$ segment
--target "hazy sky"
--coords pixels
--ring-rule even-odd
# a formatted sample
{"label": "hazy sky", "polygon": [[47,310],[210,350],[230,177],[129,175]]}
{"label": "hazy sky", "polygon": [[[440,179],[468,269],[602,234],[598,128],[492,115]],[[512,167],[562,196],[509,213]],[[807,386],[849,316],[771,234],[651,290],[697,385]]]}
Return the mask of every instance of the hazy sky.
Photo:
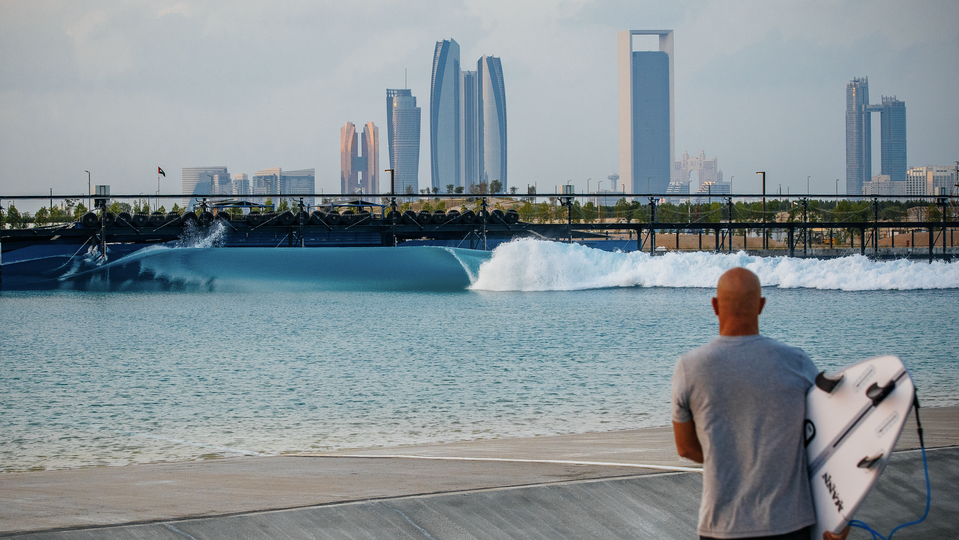
{"label": "hazy sky", "polygon": [[[907,103],[908,165],[953,164],[959,157],[959,1],[757,1],[517,0],[293,1],[273,2],[246,0],[188,2],[0,0],[0,195],[43,193],[86,193],[88,169],[95,184],[111,184],[113,194],[155,193],[157,165],[166,169],[162,192],[180,192],[181,167],[225,164],[233,175],[274,167],[316,169],[317,190],[339,191],[339,128],[347,121],[380,126],[382,168],[387,168],[385,88],[403,88],[404,76],[423,110],[420,187],[429,185],[429,86],[434,42],[452,37],[460,44],[462,67],[469,69],[484,54],[502,57],[507,97],[510,186],[536,184],[541,194],[571,180],[581,192],[618,170],[617,32],[626,29],[674,29],[675,44],[676,152],[714,156],[736,192],[759,192],[758,170],[766,170],[768,191],[803,191],[809,175],[813,192],[831,193],[845,182],[844,112],[846,82],[868,75],[872,102],[891,94]],[[874,136],[874,155],[878,165],[879,140]]]}

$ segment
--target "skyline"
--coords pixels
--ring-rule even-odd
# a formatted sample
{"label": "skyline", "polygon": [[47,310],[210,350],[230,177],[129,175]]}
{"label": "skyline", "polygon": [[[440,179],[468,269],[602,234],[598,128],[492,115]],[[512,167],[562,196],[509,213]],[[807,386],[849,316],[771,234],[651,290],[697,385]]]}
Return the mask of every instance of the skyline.
{"label": "skyline", "polygon": [[[6,75],[0,82],[0,195],[85,193],[89,169],[95,184],[109,184],[113,193],[155,193],[157,165],[169,172],[209,163],[224,164],[232,171],[253,172],[273,163],[317,170],[316,188],[336,192],[339,182],[339,128],[352,118],[387,125],[381,92],[402,84],[405,69],[414,95],[425,95],[429,87],[431,53],[436,41],[456,35],[466,59],[495,54],[510,61],[510,183],[522,194],[529,183],[545,194],[570,181],[583,193],[590,178],[592,190],[618,169],[616,32],[632,28],[669,28],[675,31],[675,159],[704,150],[721,161],[736,193],[758,193],[760,180],[755,171],[767,171],[767,191],[804,192],[808,175],[812,193],[833,194],[835,178],[845,178],[844,87],[853,77],[870,77],[874,95],[894,95],[909,105],[909,167],[953,164],[959,156],[959,106],[953,96],[959,80],[958,6],[951,2],[875,3],[866,8],[855,2],[811,6],[802,2],[785,3],[692,1],[661,5],[608,1],[541,4],[464,2],[449,8],[428,0],[410,7],[371,2],[358,11],[332,3],[290,3],[276,9],[265,3],[133,5],[113,1],[81,6],[66,2],[0,4],[0,52]],[[429,170],[429,140],[420,140],[420,171]],[[162,183],[161,192],[178,190],[176,173]],[[873,169],[879,170],[878,152],[873,153]]]}

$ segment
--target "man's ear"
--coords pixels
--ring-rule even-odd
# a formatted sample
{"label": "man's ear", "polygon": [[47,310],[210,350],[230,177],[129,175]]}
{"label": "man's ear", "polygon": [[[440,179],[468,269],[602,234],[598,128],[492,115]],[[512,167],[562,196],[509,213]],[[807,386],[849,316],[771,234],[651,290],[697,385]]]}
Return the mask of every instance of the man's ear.
{"label": "man's ear", "polygon": [[761,296],[759,306],[759,311],[757,315],[762,313],[766,300],[763,296],[762,298]]}
{"label": "man's ear", "polygon": [[719,303],[718,298],[714,297],[713,297],[711,301],[712,306],[715,314],[717,315],[715,316],[719,316]]}

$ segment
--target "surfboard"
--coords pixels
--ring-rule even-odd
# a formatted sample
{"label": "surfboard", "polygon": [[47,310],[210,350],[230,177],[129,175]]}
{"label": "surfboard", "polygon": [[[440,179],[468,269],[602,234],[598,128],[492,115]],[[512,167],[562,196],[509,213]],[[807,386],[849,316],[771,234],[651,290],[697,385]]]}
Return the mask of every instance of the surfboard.
{"label": "surfboard", "polygon": [[814,539],[821,539],[824,531],[839,533],[849,522],[882,473],[895,446],[914,401],[914,387],[910,376],[900,359],[894,356],[879,356],[857,362],[831,374],[820,373],[814,386],[808,391],[806,401],[805,440],[810,480],[817,520]]}

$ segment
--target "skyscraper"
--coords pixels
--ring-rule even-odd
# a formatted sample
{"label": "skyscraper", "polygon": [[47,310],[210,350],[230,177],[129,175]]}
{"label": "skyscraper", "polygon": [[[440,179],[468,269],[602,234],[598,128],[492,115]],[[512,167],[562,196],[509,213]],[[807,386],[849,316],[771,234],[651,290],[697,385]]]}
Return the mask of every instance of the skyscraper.
{"label": "skyscraper", "polygon": [[868,108],[869,101],[868,90],[868,78],[854,78],[846,87],[846,194],[857,195],[862,193],[863,184],[871,180],[871,117]]}
{"label": "skyscraper", "polygon": [[481,129],[480,130],[478,71],[463,71],[463,159],[463,185],[466,192],[471,192],[471,187],[480,183]]}
{"label": "skyscraper", "polygon": [[229,181],[230,177],[226,166],[211,166],[207,167],[186,167],[182,169],[182,193],[191,195],[193,197],[183,199],[184,206],[191,209],[195,203],[194,198],[198,196],[208,196],[214,194],[214,185],[218,186],[222,179]]}
{"label": "skyscraper", "polygon": [[461,140],[461,92],[460,49],[455,40],[450,39],[437,42],[435,48],[431,81],[430,114],[431,183],[433,188],[442,188],[447,184],[462,185],[460,160]]}
{"label": "skyscraper", "polygon": [[480,147],[480,154],[479,164],[481,168],[479,175],[480,182],[485,182],[489,185],[498,180],[501,186],[501,191],[507,191],[507,125],[505,87],[500,57],[484,56],[478,60],[477,72],[478,106],[477,111],[480,127],[479,143]]}
{"label": "skyscraper", "polygon": [[396,193],[418,193],[418,172],[420,143],[421,109],[416,106],[416,99],[408,89],[388,89],[387,94],[390,104],[387,115],[389,126],[388,140],[390,159],[390,167],[393,171],[393,180]]}
{"label": "skyscraper", "polygon": [[882,96],[881,101],[881,175],[888,175],[893,182],[906,182],[907,159],[906,138],[906,112],[905,103],[893,97]]}
{"label": "skyscraper", "polygon": [[877,112],[881,113],[880,150],[881,175],[889,176],[890,182],[905,182],[907,165],[906,136],[906,112],[905,103],[893,97],[882,97],[880,105],[869,105],[868,78],[853,78],[846,86],[846,195],[863,195],[863,185],[872,180],[871,125],[871,113]]}
{"label": "skyscraper", "polygon": [[[642,192],[665,193],[669,185],[674,153],[674,77],[673,30],[625,30],[618,33],[620,160],[621,181],[634,193]],[[659,37],[659,51],[634,51],[633,38],[637,35],[654,35]]]}
{"label": "skyscraper", "polygon": [[377,193],[379,188],[378,178],[379,162],[378,129],[371,121],[364,125],[362,136],[362,156],[359,151],[355,124],[347,121],[341,131],[341,193],[345,194],[362,193],[366,194]]}

